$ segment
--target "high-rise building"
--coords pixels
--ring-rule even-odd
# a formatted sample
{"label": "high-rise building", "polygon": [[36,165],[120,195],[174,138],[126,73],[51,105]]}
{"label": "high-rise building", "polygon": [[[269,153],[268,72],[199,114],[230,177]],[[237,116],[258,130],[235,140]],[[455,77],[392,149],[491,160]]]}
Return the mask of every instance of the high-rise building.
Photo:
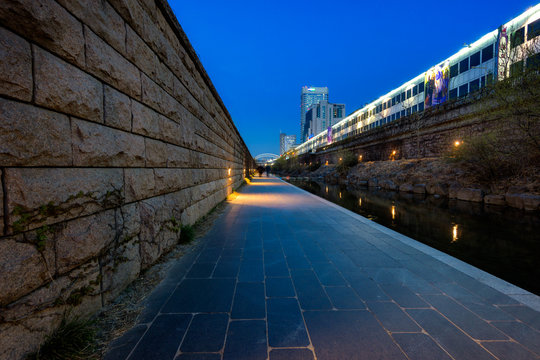
{"label": "high-rise building", "polygon": [[325,100],[323,100],[318,103],[311,105],[306,113],[306,117],[303,136],[301,137],[308,139],[313,136],[318,134],[342,120],[345,116],[345,104],[332,104]]}
{"label": "high-rise building", "polygon": [[287,135],[284,133],[280,133],[280,155],[282,155],[288,151],[290,149],[295,147],[296,145],[296,135]]}
{"label": "high-rise building", "polygon": [[308,140],[304,136],[307,132],[305,128],[306,116],[306,112],[308,111],[309,107],[320,102],[324,100],[328,101],[328,87],[313,87],[303,86],[301,93],[301,111],[300,134],[301,142]]}

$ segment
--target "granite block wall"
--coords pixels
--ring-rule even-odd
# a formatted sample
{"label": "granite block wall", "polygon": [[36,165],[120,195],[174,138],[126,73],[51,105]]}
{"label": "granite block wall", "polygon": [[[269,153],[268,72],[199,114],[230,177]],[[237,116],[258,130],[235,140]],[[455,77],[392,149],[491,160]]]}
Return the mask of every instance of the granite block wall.
{"label": "granite block wall", "polygon": [[0,359],[20,359],[33,350],[55,329],[68,311],[72,316],[96,312],[179,241],[180,225],[192,224],[240,185],[253,160],[231,118],[189,42],[165,0],[2,0],[0,7]]}

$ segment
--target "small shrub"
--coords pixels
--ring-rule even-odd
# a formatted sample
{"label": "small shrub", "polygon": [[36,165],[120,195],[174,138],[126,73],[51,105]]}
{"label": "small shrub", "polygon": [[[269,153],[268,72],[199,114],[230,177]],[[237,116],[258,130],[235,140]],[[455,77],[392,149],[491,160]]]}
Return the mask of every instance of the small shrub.
{"label": "small shrub", "polygon": [[96,331],[93,320],[85,319],[75,319],[69,321],[64,318],[58,329],[50,336],[40,348],[38,352],[27,357],[28,360],[70,360],[97,359],[96,352]]}
{"label": "small shrub", "polygon": [[336,168],[340,174],[345,174],[350,168],[354,166],[358,163],[358,159],[352,152],[348,151],[339,155],[341,159],[338,164]]}
{"label": "small shrub", "polygon": [[195,238],[195,231],[192,225],[182,225],[181,228],[180,242],[183,243],[188,243],[192,242]]}

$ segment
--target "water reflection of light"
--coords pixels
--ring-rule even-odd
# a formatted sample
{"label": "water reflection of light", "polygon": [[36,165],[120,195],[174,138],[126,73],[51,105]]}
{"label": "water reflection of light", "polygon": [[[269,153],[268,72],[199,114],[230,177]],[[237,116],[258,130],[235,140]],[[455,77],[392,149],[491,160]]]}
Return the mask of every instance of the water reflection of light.
{"label": "water reflection of light", "polygon": [[359,207],[363,206],[362,205],[362,200],[363,199],[359,198],[358,203],[359,203]]}
{"label": "water reflection of light", "polygon": [[391,210],[392,220],[395,220],[396,214],[396,210],[394,205],[392,205]]}
{"label": "water reflection of light", "polygon": [[326,186],[326,193],[328,193],[328,186]]}
{"label": "water reflection of light", "polygon": [[459,239],[458,236],[458,224],[454,225],[453,224],[452,233],[452,242],[454,242],[458,240]]}

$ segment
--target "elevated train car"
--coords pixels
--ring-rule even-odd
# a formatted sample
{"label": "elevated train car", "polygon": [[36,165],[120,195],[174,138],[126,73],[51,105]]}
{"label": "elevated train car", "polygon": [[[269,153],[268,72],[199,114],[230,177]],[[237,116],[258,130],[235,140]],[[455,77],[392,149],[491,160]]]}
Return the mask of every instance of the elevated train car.
{"label": "elevated train car", "polygon": [[464,97],[479,90],[494,81],[501,80],[527,67],[540,68],[540,3],[493,31],[492,31],[430,69],[352,113],[338,123],[295,148],[295,154],[307,153],[329,144],[383,125],[453,99]]}

